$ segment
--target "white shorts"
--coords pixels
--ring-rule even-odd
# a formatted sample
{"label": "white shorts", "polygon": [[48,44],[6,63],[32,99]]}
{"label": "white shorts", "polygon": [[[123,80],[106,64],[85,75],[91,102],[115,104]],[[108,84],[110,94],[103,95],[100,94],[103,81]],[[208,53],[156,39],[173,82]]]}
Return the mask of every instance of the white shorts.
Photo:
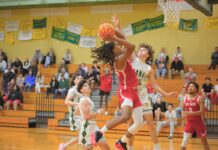
{"label": "white shorts", "polygon": [[151,113],[153,109],[151,100],[149,100],[149,95],[147,91],[147,88],[145,86],[141,86],[139,87],[138,88],[138,92],[139,98],[142,104],[143,110],[143,114]]}
{"label": "white shorts", "polygon": [[74,112],[70,111],[72,112],[69,112],[69,116],[70,130],[73,131],[80,130],[81,124],[81,116],[74,115]]}

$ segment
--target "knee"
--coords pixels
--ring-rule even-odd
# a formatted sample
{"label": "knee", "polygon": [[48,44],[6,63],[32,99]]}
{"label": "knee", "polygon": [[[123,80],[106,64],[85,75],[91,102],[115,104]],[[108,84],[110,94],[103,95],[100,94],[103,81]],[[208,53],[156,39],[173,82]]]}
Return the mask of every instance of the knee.
{"label": "knee", "polygon": [[125,122],[129,120],[130,120],[131,116],[132,115],[127,114],[123,114],[122,116],[121,114],[121,122]]}

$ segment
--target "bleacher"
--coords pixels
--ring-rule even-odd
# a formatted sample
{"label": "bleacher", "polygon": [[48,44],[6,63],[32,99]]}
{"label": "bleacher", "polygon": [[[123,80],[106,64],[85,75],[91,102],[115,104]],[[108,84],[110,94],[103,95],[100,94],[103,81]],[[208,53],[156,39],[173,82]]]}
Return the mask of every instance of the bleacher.
{"label": "bleacher", "polygon": [[[33,92],[24,92],[23,94],[24,98],[24,102],[19,110],[15,111],[16,110],[4,110],[0,111],[0,126],[13,127],[20,127],[27,128],[30,119],[35,117],[36,113],[36,94]],[[66,120],[68,115],[68,110],[66,105],[64,105],[64,99],[55,99],[54,104],[54,118],[48,120],[48,127],[50,130],[50,132],[54,131],[64,131],[64,133],[70,133],[68,126],[61,126],[60,124],[61,120]],[[218,70],[207,70],[208,65],[190,65],[197,74],[197,81],[201,86],[204,81],[204,78],[207,76],[211,77],[213,83],[218,76]],[[168,92],[172,91],[176,91],[180,92],[181,89],[184,84],[184,80],[179,77],[175,77],[174,79],[157,80],[158,83],[162,88]],[[112,95],[109,104],[109,110],[108,108],[109,115],[105,116],[100,114],[97,118],[97,123],[101,128],[105,123],[106,121],[113,117],[117,104],[117,99],[116,95]],[[54,65],[49,68],[43,68],[43,66],[39,66],[39,70],[41,71],[45,78],[45,84],[48,84],[52,75],[57,73],[58,65]],[[129,124],[125,123],[118,126],[114,129],[107,134],[123,134],[126,129],[127,129]],[[182,125],[175,127],[175,133],[174,137],[182,137],[183,129]],[[173,97],[165,97],[164,99],[168,102],[173,103],[175,108],[178,106],[178,102],[177,97],[171,98]],[[214,118],[218,119],[218,106],[212,108],[216,111],[217,115],[211,115],[211,111],[206,113],[206,118]],[[138,136],[144,135],[148,135],[148,130],[145,125],[137,134]],[[72,73],[76,71],[78,66],[77,64],[69,64],[69,72]],[[169,132],[169,128],[162,128],[160,136],[168,136]],[[101,72],[105,68],[101,65]],[[114,90],[116,90],[116,85],[114,85]],[[179,120],[180,125],[182,120]],[[88,65],[89,67],[92,65]]]}

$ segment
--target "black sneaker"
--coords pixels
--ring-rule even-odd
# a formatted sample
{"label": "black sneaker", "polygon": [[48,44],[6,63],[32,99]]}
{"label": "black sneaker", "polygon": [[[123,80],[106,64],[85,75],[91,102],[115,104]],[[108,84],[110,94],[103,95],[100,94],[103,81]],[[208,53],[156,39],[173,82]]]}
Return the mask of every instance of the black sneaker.
{"label": "black sneaker", "polygon": [[119,150],[127,150],[127,146],[125,145],[128,145],[120,140],[122,139],[120,139],[115,143],[115,147]]}

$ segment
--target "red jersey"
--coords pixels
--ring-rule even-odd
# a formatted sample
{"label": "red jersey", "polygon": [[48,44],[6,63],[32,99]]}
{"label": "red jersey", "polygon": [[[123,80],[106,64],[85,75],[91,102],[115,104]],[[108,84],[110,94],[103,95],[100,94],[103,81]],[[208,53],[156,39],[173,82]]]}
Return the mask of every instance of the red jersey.
{"label": "red jersey", "polygon": [[112,77],[109,73],[108,75],[101,75],[100,79],[101,85],[100,84],[100,89],[105,92],[110,92],[112,88]]}
{"label": "red jersey", "polygon": [[119,88],[122,89],[134,88],[135,87],[138,85],[138,80],[135,72],[130,62],[127,59],[125,66],[123,70],[120,70],[116,69],[116,68],[115,66],[116,71],[117,77],[118,75],[119,84]]}
{"label": "red jersey", "polygon": [[[185,111],[189,111],[193,112],[200,111],[200,106],[199,99],[200,101],[200,96],[198,95],[192,98],[189,98],[189,97],[187,94],[184,99],[184,107]],[[188,122],[199,122],[203,121],[203,116],[201,115],[190,115],[192,116],[188,116],[187,119]]]}

